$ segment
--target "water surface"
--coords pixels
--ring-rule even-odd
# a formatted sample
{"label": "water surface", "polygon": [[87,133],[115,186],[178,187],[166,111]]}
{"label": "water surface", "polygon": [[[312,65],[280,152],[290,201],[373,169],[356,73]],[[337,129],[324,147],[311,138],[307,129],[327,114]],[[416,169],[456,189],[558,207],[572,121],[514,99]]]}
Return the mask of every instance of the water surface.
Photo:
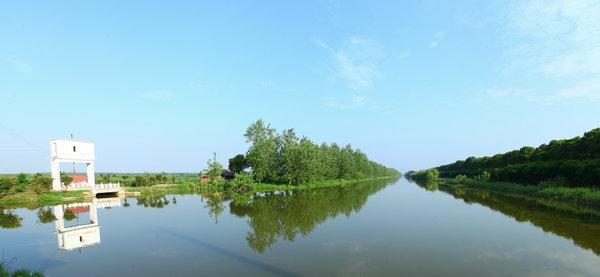
{"label": "water surface", "polygon": [[[3,249],[5,261],[13,268],[23,267],[44,272],[48,276],[133,276],[189,276],[208,275],[231,276],[357,276],[524,276],[600,276],[600,221],[596,216],[583,214],[573,215],[547,208],[532,201],[479,192],[421,187],[403,179],[398,181],[369,183],[350,187],[288,193],[260,194],[244,206],[230,201],[221,202],[195,195],[176,195],[139,199],[99,199],[93,202],[31,210],[23,209],[3,210],[0,216],[0,245]],[[54,214],[71,220],[54,220]]]}

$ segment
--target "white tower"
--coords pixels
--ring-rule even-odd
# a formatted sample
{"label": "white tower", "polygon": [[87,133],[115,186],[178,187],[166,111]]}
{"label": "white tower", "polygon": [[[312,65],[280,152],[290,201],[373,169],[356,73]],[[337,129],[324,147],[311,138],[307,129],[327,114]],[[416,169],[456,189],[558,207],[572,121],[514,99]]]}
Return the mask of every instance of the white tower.
{"label": "white tower", "polygon": [[62,186],[60,178],[60,163],[83,163],[87,165],[87,170],[86,170],[88,186],[94,187],[95,183],[95,171],[94,167],[95,157],[94,143],[88,142],[60,139],[55,139],[50,141],[51,155],[51,172],[53,180],[52,187],[53,190],[61,190]]}

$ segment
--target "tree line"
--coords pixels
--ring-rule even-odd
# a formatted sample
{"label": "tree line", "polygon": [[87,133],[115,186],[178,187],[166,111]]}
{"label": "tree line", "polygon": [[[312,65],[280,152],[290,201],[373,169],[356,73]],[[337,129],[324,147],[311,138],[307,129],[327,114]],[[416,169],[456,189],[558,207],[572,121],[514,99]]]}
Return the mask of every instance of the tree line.
{"label": "tree line", "polygon": [[469,177],[475,177],[487,174],[493,181],[504,181],[535,185],[541,182],[553,182],[561,186],[576,186],[589,187],[600,186],[600,127],[585,133],[582,137],[576,137],[571,139],[555,140],[537,147],[527,147],[490,157],[470,157],[465,160],[460,160],[454,163],[437,167],[441,177],[452,178],[461,175]]}
{"label": "tree line", "polygon": [[251,167],[254,179],[259,182],[301,184],[315,181],[341,179],[348,180],[373,178],[399,175],[398,171],[369,160],[366,154],[357,149],[353,149],[350,145],[342,147],[335,143],[329,144],[323,143],[319,145],[306,137],[299,137],[293,129],[284,130],[280,133],[262,120],[258,120],[249,126],[244,136],[250,145],[245,157],[237,156],[230,160],[230,168],[242,170],[246,167]]}

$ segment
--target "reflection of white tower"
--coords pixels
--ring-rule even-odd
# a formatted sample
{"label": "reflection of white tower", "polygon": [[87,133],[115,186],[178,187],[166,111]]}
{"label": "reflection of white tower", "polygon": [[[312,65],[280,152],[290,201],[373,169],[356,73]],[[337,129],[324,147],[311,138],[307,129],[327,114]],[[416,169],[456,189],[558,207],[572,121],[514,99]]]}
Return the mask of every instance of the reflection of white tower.
{"label": "reflection of white tower", "polygon": [[[78,248],[86,247],[100,243],[100,230],[98,222],[96,206],[92,203],[81,203],[83,204],[62,205],[54,206],[54,214],[57,220],[55,222],[58,245],[58,249],[69,251]],[[65,227],[65,221],[64,217],[65,209],[72,209],[85,210],[89,209],[90,223],[86,224],[83,224],[71,227]]]}
{"label": "reflection of white tower", "polygon": [[[95,198],[91,203],[84,203],[64,205],[58,205],[53,207],[53,211],[56,218],[55,224],[58,244],[59,249],[68,251],[93,245],[100,244],[100,227],[98,221],[97,208],[104,208],[120,206],[122,200],[118,197],[114,197],[112,198]],[[65,227],[65,220],[64,215],[66,209],[77,212],[84,211],[89,211],[90,222],[86,224],[80,224],[76,226],[69,227]]]}

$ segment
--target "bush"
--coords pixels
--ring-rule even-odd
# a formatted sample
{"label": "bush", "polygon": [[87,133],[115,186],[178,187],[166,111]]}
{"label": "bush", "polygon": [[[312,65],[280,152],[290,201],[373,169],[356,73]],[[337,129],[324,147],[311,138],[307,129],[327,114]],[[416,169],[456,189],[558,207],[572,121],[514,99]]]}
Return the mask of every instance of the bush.
{"label": "bush", "polygon": [[439,178],[439,173],[437,169],[433,168],[434,169],[430,169],[417,171],[410,172],[407,176],[407,178],[420,182],[425,182],[427,183],[435,181]]}
{"label": "bush", "polygon": [[237,189],[249,187],[253,185],[254,184],[254,180],[252,175],[251,174],[243,173],[236,173],[234,179],[228,182],[228,187],[232,189]]}
{"label": "bush", "polygon": [[458,175],[454,178],[455,180],[456,181],[461,183],[465,183],[469,181],[470,179],[465,175]]}
{"label": "bush", "polygon": [[0,176],[0,197],[2,197],[10,194],[14,192],[15,189],[17,184],[17,180],[15,177],[9,176]]}
{"label": "bush", "polygon": [[50,191],[52,184],[52,178],[48,176],[45,176],[39,173],[38,173],[33,176],[32,185],[32,187],[33,191],[37,194],[41,194]]}
{"label": "bush", "polygon": [[538,186],[541,188],[562,187],[564,187],[568,186],[568,184],[567,180],[563,177],[558,177],[554,178],[542,181],[538,183]]}

